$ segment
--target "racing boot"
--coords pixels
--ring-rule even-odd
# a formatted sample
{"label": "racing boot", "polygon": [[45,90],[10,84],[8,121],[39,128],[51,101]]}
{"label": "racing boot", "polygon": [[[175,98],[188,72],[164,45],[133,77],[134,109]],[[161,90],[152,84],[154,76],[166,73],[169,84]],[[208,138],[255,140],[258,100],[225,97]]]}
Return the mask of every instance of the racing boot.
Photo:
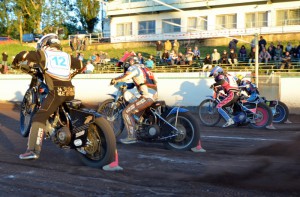
{"label": "racing boot", "polygon": [[231,118],[229,119],[228,120],[222,127],[224,127],[222,128],[229,127],[231,125],[233,125],[235,123],[233,119]]}
{"label": "racing boot", "polygon": [[26,150],[26,152],[24,153],[19,155],[19,158],[23,160],[25,160],[38,159],[39,157],[39,153],[35,153],[35,152],[30,150]]}
{"label": "racing boot", "polygon": [[127,137],[123,139],[120,139],[120,142],[124,144],[132,144],[137,142],[137,139],[134,134],[128,133]]}

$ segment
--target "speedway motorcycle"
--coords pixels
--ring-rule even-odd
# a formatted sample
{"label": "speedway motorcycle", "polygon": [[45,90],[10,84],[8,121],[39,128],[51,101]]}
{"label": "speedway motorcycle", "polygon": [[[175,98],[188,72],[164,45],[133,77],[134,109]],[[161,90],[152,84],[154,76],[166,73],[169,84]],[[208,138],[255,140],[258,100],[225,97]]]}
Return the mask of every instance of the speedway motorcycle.
{"label": "speedway motorcycle", "polygon": [[[81,100],[73,100],[64,103],[49,117],[46,123],[45,135],[46,139],[50,139],[53,143],[64,149],[73,149],[78,152],[81,160],[85,165],[92,167],[99,168],[113,161],[116,147],[115,137],[111,126],[105,118],[94,110],[90,110],[85,108],[81,108]],[[30,130],[33,116],[38,110],[49,91],[47,85],[44,83],[43,72],[40,67],[36,66],[29,67],[26,62],[21,65],[21,69],[32,76],[31,82],[25,94],[21,104],[20,117],[20,132],[23,137],[28,137]],[[74,77],[77,73],[75,72],[72,77]]]}
{"label": "speedway motorcycle", "polygon": [[[270,108],[264,103],[257,100],[251,102],[247,102],[243,96],[239,93],[239,97],[237,101],[230,106],[224,108],[224,109],[234,121],[236,126],[242,126],[246,125],[251,128],[258,129],[263,129],[267,126],[271,124],[273,116]],[[214,89],[214,95],[202,101],[198,107],[199,115],[201,123],[207,126],[215,126],[221,120],[221,116],[218,111],[216,107],[220,102],[224,99],[225,93],[221,86],[216,86]]]}
{"label": "speedway motorcycle", "polygon": [[[190,112],[186,109],[179,107],[170,107],[166,105],[164,101],[157,101],[137,115],[133,115],[136,123],[137,130],[136,134],[139,141],[154,142],[162,142],[167,149],[178,150],[188,150],[191,148],[196,146],[198,141],[199,141],[200,135],[199,125]],[[106,100],[100,104],[97,111],[106,116],[107,119],[111,124],[114,130],[116,138],[121,135],[124,129],[124,122],[122,116],[122,112],[127,105],[138,98],[128,89],[134,88],[133,84],[122,82],[117,82],[114,86],[117,90],[116,94],[109,94],[114,98]]]}
{"label": "speedway motorcycle", "polygon": [[[256,100],[259,102],[265,103],[271,109],[273,116],[273,123],[277,123],[281,124],[286,122],[288,119],[289,114],[289,110],[285,103],[282,102],[278,100],[268,100],[264,97],[260,95],[258,91],[255,93],[251,93],[256,95],[254,95],[254,100]],[[241,94],[246,97],[249,97],[249,94],[244,90],[248,87],[244,86],[239,86],[239,87],[241,90]]]}

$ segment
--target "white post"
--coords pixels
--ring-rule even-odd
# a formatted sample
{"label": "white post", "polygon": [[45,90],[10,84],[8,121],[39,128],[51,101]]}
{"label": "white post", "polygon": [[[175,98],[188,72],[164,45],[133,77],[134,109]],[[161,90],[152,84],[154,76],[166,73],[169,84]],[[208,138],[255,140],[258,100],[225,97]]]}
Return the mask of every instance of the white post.
{"label": "white post", "polygon": [[259,71],[258,56],[259,51],[258,42],[258,33],[256,33],[255,36],[255,83],[257,87],[259,86],[258,81],[258,69]]}

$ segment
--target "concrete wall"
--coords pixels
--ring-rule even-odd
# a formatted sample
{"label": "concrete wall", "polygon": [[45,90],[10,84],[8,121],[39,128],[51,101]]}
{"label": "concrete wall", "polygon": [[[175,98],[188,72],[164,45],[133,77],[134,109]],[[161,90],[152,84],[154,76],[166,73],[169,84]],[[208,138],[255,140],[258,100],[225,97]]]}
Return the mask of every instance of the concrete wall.
{"label": "concrete wall", "polygon": [[[212,91],[208,88],[213,82],[213,78],[199,77],[199,73],[157,73],[159,84],[159,98],[166,101],[167,105],[194,106],[199,105],[202,100],[206,98],[207,95],[212,95]],[[114,93],[116,90],[113,86],[109,86],[109,83],[112,78],[118,76],[118,74],[94,74],[90,75],[86,74],[87,75],[78,75],[73,80],[76,90],[76,98],[92,105],[96,105],[108,98],[110,98],[108,94]],[[268,84],[260,84],[259,88],[262,95],[266,96],[269,99],[279,99],[286,104],[290,109],[291,113],[300,114],[300,91],[294,88],[295,84],[300,84],[300,78],[280,78],[279,82]],[[30,82],[31,78],[29,75],[0,75],[0,101],[21,101],[26,90]]]}

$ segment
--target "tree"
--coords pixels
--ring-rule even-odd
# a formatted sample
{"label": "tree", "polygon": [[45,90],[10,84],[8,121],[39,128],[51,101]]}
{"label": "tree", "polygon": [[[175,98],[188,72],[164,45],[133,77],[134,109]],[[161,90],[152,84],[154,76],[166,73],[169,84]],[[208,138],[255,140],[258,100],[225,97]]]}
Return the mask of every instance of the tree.
{"label": "tree", "polygon": [[99,20],[98,16],[100,9],[100,5],[99,0],[77,0],[77,4],[80,17],[80,21],[82,24],[83,28],[88,30],[88,32],[92,33],[95,27],[95,26]]}

